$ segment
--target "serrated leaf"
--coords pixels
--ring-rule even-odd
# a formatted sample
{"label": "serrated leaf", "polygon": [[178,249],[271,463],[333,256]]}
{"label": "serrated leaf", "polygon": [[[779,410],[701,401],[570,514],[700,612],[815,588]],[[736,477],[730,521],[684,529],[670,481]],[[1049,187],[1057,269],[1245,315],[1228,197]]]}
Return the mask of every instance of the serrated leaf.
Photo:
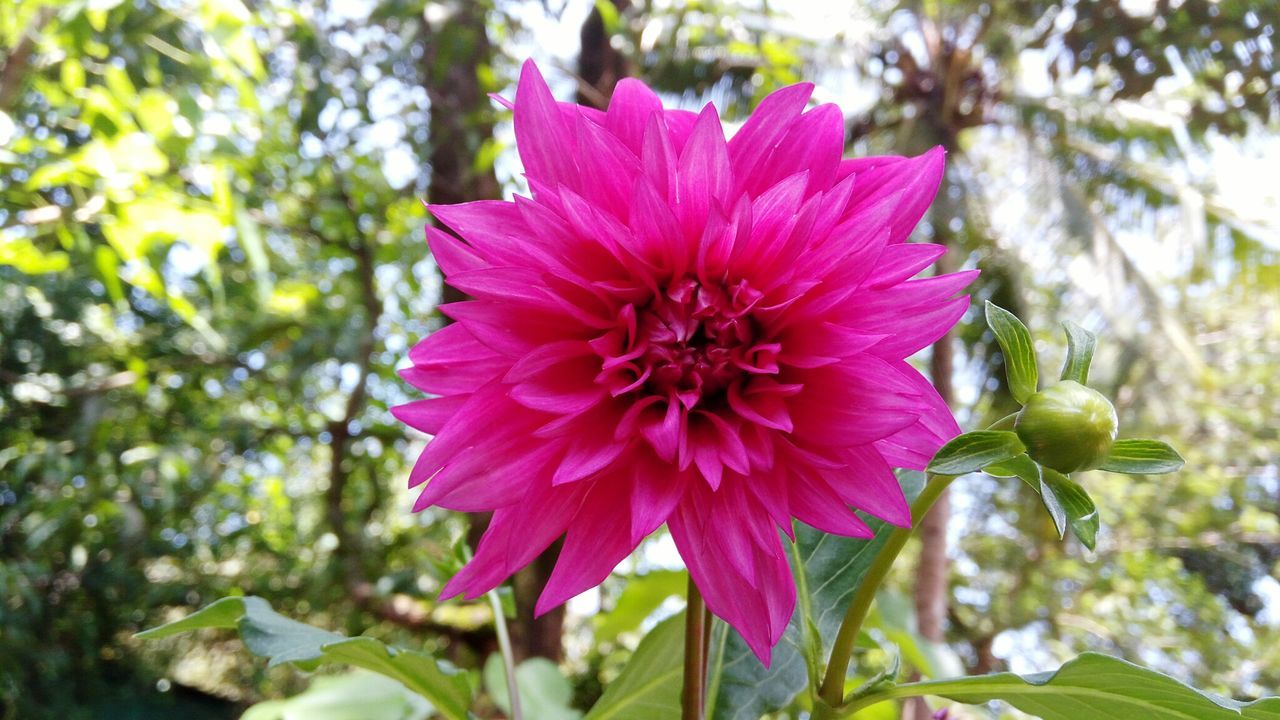
{"label": "serrated leaf", "polygon": [[986,319],[1002,350],[1007,377],[1012,395],[1017,402],[1024,403],[1036,392],[1038,384],[1038,371],[1033,340],[1027,328],[1016,316],[987,300],[986,305]]}
{"label": "serrated leaf", "polygon": [[237,628],[248,649],[256,655],[268,658],[271,666],[289,662],[308,670],[324,663],[342,663],[373,671],[393,679],[426,698],[445,717],[460,720],[466,717],[471,697],[471,691],[465,675],[421,652],[395,648],[369,637],[350,638],[286,618],[275,612],[265,600],[255,597],[230,597],[221,599],[182,619],[138,633],[137,638],[158,639],[205,628],[227,629]]}
{"label": "serrated leaf", "polygon": [[1090,551],[1095,548],[1097,534],[1101,525],[1096,506],[1083,487],[1066,476],[1050,468],[1042,467],[1043,490],[1049,491],[1055,496],[1066,514],[1067,521],[1073,532]]}
{"label": "serrated leaf", "polygon": [[1060,380],[1072,380],[1086,386],[1090,366],[1096,345],[1096,336],[1070,320],[1066,320],[1061,323],[1067,335],[1068,347],[1068,352]]}
{"label": "serrated leaf", "polygon": [[931,695],[966,704],[978,704],[999,700],[1042,720],[1252,720],[1280,720],[1280,698],[1270,697],[1245,703],[1202,692],[1166,675],[1116,658],[1094,653],[1086,653],[1064,664],[1058,671],[1021,676],[1010,672],[918,683],[895,687],[878,695],[882,698]]}
{"label": "serrated leaf", "polygon": [[684,613],[682,612],[656,625],[642,640],[620,675],[608,685],[600,699],[587,715],[585,720],[647,720],[651,718],[679,717],[681,710],[681,695],[683,683],[684,639]]}
{"label": "serrated leaf", "polygon": [[[801,565],[809,599],[808,603],[797,602],[797,610],[773,654],[771,667],[766,668],[758,661],[740,637],[722,622],[716,620],[710,657],[708,717],[712,720],[755,720],[790,704],[808,683],[804,646],[803,620],[800,608],[807,606],[813,611],[812,619],[824,644],[820,654],[826,658],[854,592],[895,527],[859,512],[876,535],[869,539],[848,538],[825,533],[797,523],[796,534],[797,552],[793,560]],[[904,471],[898,477],[908,503],[916,499],[924,485],[924,475],[918,472]]]}
{"label": "serrated leaf", "polygon": [[1116,441],[1106,459],[1099,469],[1107,471],[1134,474],[1158,474],[1174,472],[1180,469],[1184,464],[1183,458],[1170,446],[1164,442],[1153,440],[1131,439]]}
{"label": "serrated leaf", "polygon": [[936,454],[928,467],[928,472],[945,475],[959,475],[980,470],[989,465],[1015,457],[1025,452],[1026,448],[1016,434],[1011,431],[980,430],[962,434],[945,444]]}

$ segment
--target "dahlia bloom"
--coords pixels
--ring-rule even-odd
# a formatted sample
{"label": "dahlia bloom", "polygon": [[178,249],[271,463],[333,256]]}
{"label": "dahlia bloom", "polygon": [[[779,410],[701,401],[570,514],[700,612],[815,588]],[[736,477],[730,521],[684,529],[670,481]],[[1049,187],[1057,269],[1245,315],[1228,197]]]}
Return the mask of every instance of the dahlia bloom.
{"label": "dahlia bloom", "polygon": [[843,114],[832,104],[805,110],[813,86],[796,85],[772,93],[729,141],[711,104],[700,113],[664,109],[654,92],[635,79],[619,82],[607,112],[555,101],[533,63],[524,65],[513,106],[516,140],[532,197],[429,207],[451,233],[428,228],[429,245],[448,282],[474,299],[442,306],[455,321],[413,347],[404,379],[432,397],[395,408],[402,422],[434,436],[410,473],[410,487],[424,486],[414,510],[434,505],[458,511],[494,511],[473,559],[445,586],[443,596],[477,597],[498,585],[563,535],[560,558],[536,606],[539,614],[602,582],[641,540],[665,523],[709,609],[734,627],[765,664],[794,611],[796,593],[780,531],[793,539],[793,518],[827,532],[858,538],[873,535],[854,508],[901,526],[910,525],[909,509],[891,467],[921,468],[959,429],[935,389],[904,359],[942,336],[964,314],[969,298],[954,296],[974,277],[971,272],[911,279],[944,251],[937,245],[903,243],[935,195],[944,167],[940,148],[915,158],[883,157],[843,160]]}

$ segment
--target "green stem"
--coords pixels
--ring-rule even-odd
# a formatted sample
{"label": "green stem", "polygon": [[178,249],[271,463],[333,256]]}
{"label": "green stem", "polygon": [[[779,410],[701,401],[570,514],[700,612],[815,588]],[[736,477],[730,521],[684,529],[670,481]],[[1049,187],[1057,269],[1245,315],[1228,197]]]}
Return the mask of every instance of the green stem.
{"label": "green stem", "polygon": [[496,590],[491,590],[487,594],[492,609],[500,652],[503,660],[510,705],[511,720],[523,720],[516,674],[514,655],[501,601]]}
{"label": "green stem", "polygon": [[824,716],[843,702],[844,684],[856,640],[877,593],[897,557],[922,519],[955,476],[929,474],[926,485],[911,507],[912,528],[896,528],[890,535],[885,545],[877,555],[856,591],[835,640],[819,695],[826,708],[814,714],[816,719]]}
{"label": "green stem", "polygon": [[988,430],[1013,430],[1019,413],[1012,413],[996,421],[986,428]]}
{"label": "green stem", "polygon": [[705,703],[705,688],[707,657],[707,613],[704,602],[691,576],[688,582],[686,616],[684,668],[682,702],[682,720],[703,720]]}

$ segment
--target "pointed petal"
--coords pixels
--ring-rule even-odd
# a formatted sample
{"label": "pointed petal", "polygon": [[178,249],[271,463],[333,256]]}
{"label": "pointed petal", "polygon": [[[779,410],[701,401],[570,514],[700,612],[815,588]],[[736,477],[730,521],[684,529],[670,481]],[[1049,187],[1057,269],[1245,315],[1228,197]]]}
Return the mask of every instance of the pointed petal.
{"label": "pointed petal", "polygon": [[536,604],[535,615],[541,615],[584,591],[601,583],[637,545],[631,540],[626,493],[621,483],[609,481],[616,478],[605,478],[595,483],[570,524],[556,565]]}
{"label": "pointed petal", "polygon": [[578,170],[576,163],[576,139],[535,64],[527,60],[522,68],[516,94],[514,114],[514,125],[518,149],[527,175],[552,184],[564,184],[577,188]]}
{"label": "pointed petal", "polygon": [[479,597],[503,582],[513,573],[533,560],[563,534],[580,506],[586,487],[580,484],[553,487],[548,483],[531,483],[529,489],[519,496],[517,502],[495,511],[471,561],[445,585],[441,593],[441,600],[461,594],[468,599]]}
{"label": "pointed petal", "polygon": [[894,216],[890,244],[905,241],[933,200],[943,177],[945,152],[940,146],[914,158],[891,157],[865,158],[842,161],[840,173],[854,173],[856,177],[854,195],[847,213],[853,215],[885,196],[902,193]]}
{"label": "pointed petal", "polygon": [[611,96],[606,119],[606,125],[610,131],[626,144],[634,154],[640,155],[646,129],[655,118],[661,118],[663,111],[661,100],[649,87],[642,82],[633,78],[624,78],[617,83]]}
{"label": "pointed petal", "polygon": [[728,147],[736,177],[744,181],[754,175],[758,167],[769,155],[785,135],[790,126],[800,115],[812,93],[814,86],[808,82],[782,88],[765,97],[748,119],[729,142]]}

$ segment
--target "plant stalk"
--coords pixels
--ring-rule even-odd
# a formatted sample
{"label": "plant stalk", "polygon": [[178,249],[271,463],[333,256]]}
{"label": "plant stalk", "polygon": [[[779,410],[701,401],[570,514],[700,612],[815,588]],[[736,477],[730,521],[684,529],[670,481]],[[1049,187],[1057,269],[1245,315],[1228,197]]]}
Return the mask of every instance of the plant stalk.
{"label": "plant stalk", "polygon": [[[879,589],[896,559],[920,522],[955,477],[930,473],[924,488],[911,507],[912,527],[895,529],[875,559],[852,599],[835,641],[819,695],[824,704],[835,709],[843,702],[844,684],[853,650],[859,633]],[[820,708],[814,718],[820,718],[826,713]]]}
{"label": "plant stalk", "polygon": [[688,582],[686,616],[684,665],[682,703],[682,720],[704,720],[705,689],[707,662],[707,613],[705,604],[691,576]]}
{"label": "plant stalk", "polygon": [[503,661],[509,698],[511,720],[523,720],[516,674],[514,655],[501,601],[496,590],[492,590],[486,594],[490,602],[494,617],[496,633],[500,651]]}

